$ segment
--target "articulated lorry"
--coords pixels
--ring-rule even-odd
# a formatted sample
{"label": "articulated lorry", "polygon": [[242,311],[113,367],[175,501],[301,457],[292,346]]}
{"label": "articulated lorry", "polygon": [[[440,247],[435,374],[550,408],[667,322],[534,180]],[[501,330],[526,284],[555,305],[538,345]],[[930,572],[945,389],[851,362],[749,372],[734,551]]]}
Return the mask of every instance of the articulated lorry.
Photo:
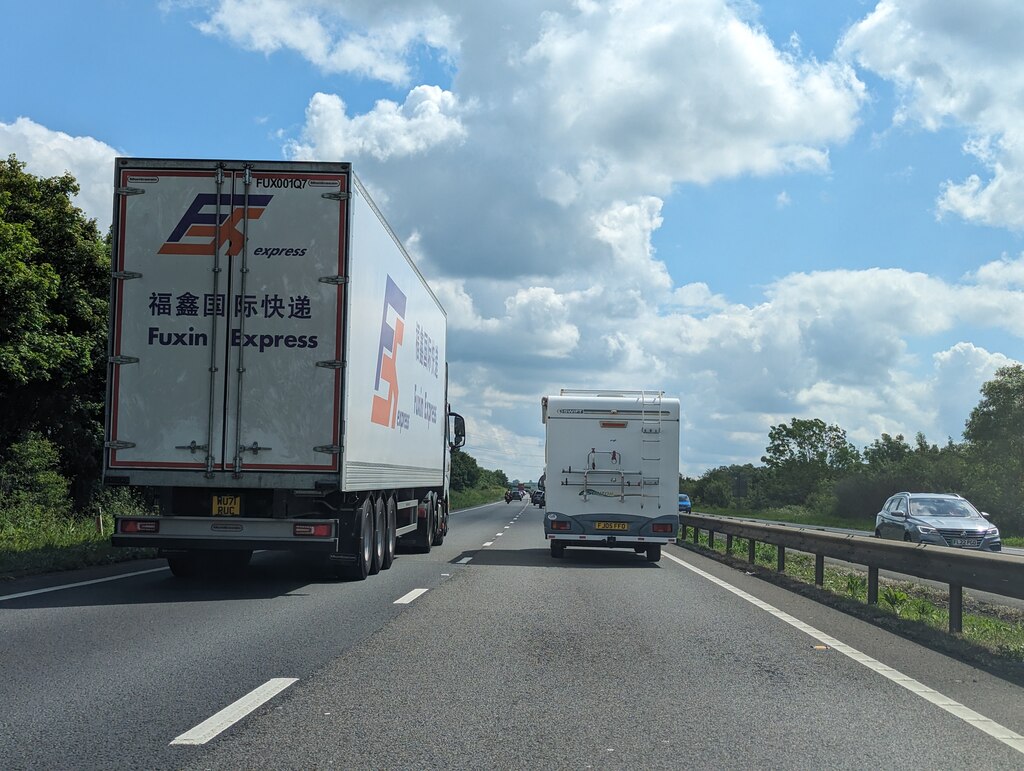
{"label": "articulated lorry", "polygon": [[562,389],[559,394],[542,397],[542,417],[546,431],[545,460],[545,533],[553,557],[563,557],[566,547],[631,548],[653,562],[660,561],[662,544],[674,542],[678,526],[677,504],[680,400],[666,397],[659,391],[603,391]]}
{"label": "articulated lorry", "polygon": [[247,565],[254,550],[290,550],[326,560],[338,573],[358,580],[391,566],[400,538],[422,551],[441,544],[448,530],[450,453],[465,442],[464,420],[447,407],[446,313],[348,163],[215,161],[117,158],[115,172],[109,359],[104,452],[104,483],[144,487],[155,500],[160,516],[116,518],[114,546],[156,547],[178,577]]}

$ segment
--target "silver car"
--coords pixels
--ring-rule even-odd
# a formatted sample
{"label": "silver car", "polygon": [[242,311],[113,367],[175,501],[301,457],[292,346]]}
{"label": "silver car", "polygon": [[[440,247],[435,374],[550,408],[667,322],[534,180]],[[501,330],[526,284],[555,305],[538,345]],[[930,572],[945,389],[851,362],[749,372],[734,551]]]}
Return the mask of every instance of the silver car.
{"label": "silver car", "polygon": [[987,520],[988,514],[980,512],[965,499],[955,494],[901,492],[890,497],[876,517],[875,536],[880,537],[922,543],[990,551],[1001,551],[1000,531]]}

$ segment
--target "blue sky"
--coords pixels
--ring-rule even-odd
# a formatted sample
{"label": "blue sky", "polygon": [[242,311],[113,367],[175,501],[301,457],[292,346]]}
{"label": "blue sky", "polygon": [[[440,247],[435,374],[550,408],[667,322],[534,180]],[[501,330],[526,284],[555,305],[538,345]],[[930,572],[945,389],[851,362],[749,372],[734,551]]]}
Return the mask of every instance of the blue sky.
{"label": "blue sky", "polygon": [[351,161],[449,309],[452,404],[468,417],[471,452],[485,465],[525,479],[539,476],[543,454],[539,396],[564,387],[660,388],[682,399],[684,421],[680,468],[693,476],[719,464],[759,462],[770,426],[802,416],[838,423],[860,447],[884,432],[957,439],[983,382],[1001,365],[1020,359],[1024,327],[1024,51],[1024,7],[1014,0],[831,0],[827,3],[738,0],[495,0],[488,2],[369,0],[41,0],[4,4],[2,19],[10,34],[0,50],[0,153],[15,153],[36,174],[74,173],[83,186],[78,204],[105,227],[109,220],[113,158],[117,155],[265,159],[304,158]]}

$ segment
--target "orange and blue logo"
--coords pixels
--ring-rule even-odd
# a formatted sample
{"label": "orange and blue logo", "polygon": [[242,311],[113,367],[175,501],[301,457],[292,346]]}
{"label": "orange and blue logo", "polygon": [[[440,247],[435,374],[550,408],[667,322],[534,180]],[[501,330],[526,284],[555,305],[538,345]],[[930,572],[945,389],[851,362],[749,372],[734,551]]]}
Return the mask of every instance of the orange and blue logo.
{"label": "orange and blue logo", "polygon": [[389,274],[387,281],[384,299],[376,370],[375,391],[372,401],[371,422],[394,429],[398,423],[402,423],[403,427],[408,427],[408,415],[403,413],[400,417],[398,409],[398,400],[399,392],[397,366],[397,353],[403,342],[407,299]]}
{"label": "orange and blue logo", "polygon": [[162,247],[158,250],[158,254],[187,255],[212,255],[228,241],[229,245],[226,254],[233,257],[241,251],[244,238],[239,226],[243,219],[255,220],[260,218],[273,197],[272,195],[249,195],[246,208],[246,197],[241,194],[220,194],[220,231],[218,236],[217,193],[208,193],[197,195]]}

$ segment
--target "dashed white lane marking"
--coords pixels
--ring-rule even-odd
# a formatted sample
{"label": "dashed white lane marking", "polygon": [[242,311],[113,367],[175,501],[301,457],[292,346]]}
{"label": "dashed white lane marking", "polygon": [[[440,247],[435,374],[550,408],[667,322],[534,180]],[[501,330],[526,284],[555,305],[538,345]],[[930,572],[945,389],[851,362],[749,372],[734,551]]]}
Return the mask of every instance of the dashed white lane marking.
{"label": "dashed white lane marking", "polygon": [[466,564],[470,562],[473,558],[471,556],[469,557],[465,557],[459,560],[457,564]]}
{"label": "dashed white lane marking", "polygon": [[409,604],[428,591],[426,588],[418,588],[409,592],[402,597],[396,600],[393,604]]}
{"label": "dashed white lane marking", "polygon": [[492,545],[493,545],[493,541],[488,541],[490,542],[485,542],[483,543],[483,547],[488,547]]}
{"label": "dashed white lane marking", "polygon": [[503,531],[495,534],[495,537],[500,537],[504,535]]}
{"label": "dashed white lane marking", "polygon": [[730,584],[670,554],[663,554],[672,561],[720,586],[824,644],[834,649],[947,712],[989,735],[1020,753],[1024,754],[1024,737],[1019,734],[871,657]]}
{"label": "dashed white lane marking", "polygon": [[262,685],[212,716],[189,731],[179,736],[170,742],[171,745],[200,745],[206,743],[291,685],[297,682],[298,678],[275,678]]}
{"label": "dashed white lane marking", "polygon": [[509,529],[511,525],[507,525],[503,527],[505,528],[503,529]]}
{"label": "dashed white lane marking", "polygon": [[13,594],[4,596],[0,596],[0,601],[15,599],[23,597],[35,595],[101,583],[157,572],[168,570],[167,566],[163,567],[128,573],[97,579],[45,588]]}

